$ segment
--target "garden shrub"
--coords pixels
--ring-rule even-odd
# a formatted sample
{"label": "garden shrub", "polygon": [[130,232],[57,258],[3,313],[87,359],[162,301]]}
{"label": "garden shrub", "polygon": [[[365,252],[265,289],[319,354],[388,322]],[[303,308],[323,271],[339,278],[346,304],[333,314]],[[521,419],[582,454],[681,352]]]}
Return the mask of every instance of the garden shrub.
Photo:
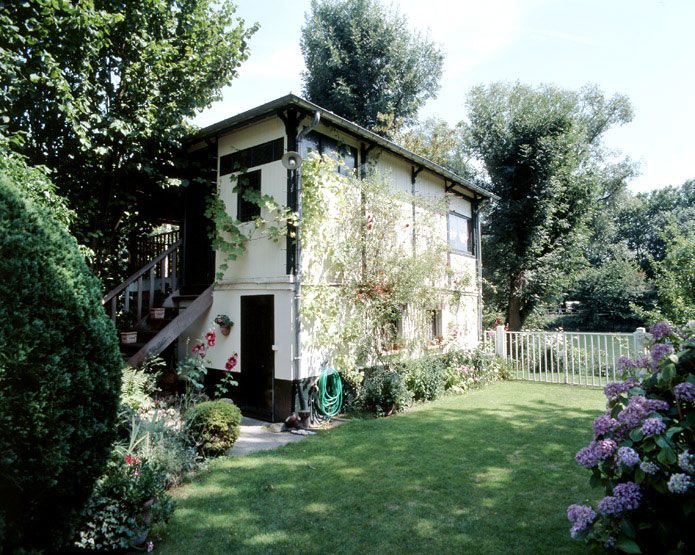
{"label": "garden shrub", "polygon": [[411,392],[407,389],[404,378],[397,372],[385,367],[375,367],[366,371],[362,394],[362,401],[363,409],[375,413],[379,416],[392,414],[406,407],[411,402],[412,396]]}
{"label": "garden shrub", "polygon": [[444,391],[445,387],[446,367],[441,357],[430,357],[421,358],[411,361],[405,363],[402,371],[404,375],[405,383],[408,390],[412,393],[414,400],[419,401],[427,401],[437,399]]}
{"label": "garden shrub", "polygon": [[74,240],[43,205],[22,193],[4,174],[0,173],[0,400],[0,514],[4,515],[4,550],[55,550],[70,539],[77,519],[107,461],[113,439],[120,385],[122,363],[114,327],[102,308],[100,283],[89,271]]}
{"label": "garden shrub", "polygon": [[693,433],[695,429],[695,320],[683,330],[677,330],[666,323],[655,324],[650,330],[652,341],[649,354],[634,360],[620,359],[624,381],[607,385],[604,390],[608,400],[607,411],[593,423],[594,440],[576,454],[577,463],[592,470],[592,484],[603,486],[606,495],[595,508],[588,505],[571,505],[566,513],[572,523],[571,534],[573,538],[585,541],[595,548],[632,553],[660,553],[691,552],[694,547],[692,522],[695,505]]}
{"label": "garden shrub", "polygon": [[77,547],[88,550],[108,551],[129,549],[141,547],[152,537],[152,531],[168,521],[173,511],[173,504],[170,497],[165,491],[165,480],[161,471],[156,465],[129,453],[124,454],[115,449],[105,471],[98,481],[84,513],[84,519],[75,543]]}
{"label": "garden shrub", "polygon": [[241,412],[230,400],[204,401],[192,407],[186,415],[188,423],[188,429],[200,453],[205,456],[215,456],[222,455],[231,448],[238,437],[240,432]]}

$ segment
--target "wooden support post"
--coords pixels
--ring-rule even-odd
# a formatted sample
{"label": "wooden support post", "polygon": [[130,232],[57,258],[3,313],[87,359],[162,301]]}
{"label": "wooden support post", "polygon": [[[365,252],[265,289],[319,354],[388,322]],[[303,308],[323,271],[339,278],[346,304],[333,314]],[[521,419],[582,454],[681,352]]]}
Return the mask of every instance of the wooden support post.
{"label": "wooden support post", "polygon": [[137,291],[137,320],[139,321],[142,317],[143,292],[143,279],[141,275],[137,281],[138,286]]}

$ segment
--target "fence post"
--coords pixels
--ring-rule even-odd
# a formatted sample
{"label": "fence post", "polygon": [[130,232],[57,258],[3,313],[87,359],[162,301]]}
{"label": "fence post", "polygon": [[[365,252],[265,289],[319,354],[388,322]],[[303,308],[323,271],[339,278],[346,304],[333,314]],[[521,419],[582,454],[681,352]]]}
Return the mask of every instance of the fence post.
{"label": "fence post", "polygon": [[646,338],[646,329],[643,327],[638,327],[633,334],[635,349],[635,355],[638,356],[644,353]]}
{"label": "fence post", "polygon": [[507,357],[507,349],[505,333],[505,327],[502,325],[498,325],[495,330],[495,354],[502,357],[506,359]]}
{"label": "fence post", "polygon": [[563,364],[565,372],[565,384],[569,384],[569,370],[568,366],[567,347],[567,339],[563,329],[560,333],[559,331],[563,346]]}

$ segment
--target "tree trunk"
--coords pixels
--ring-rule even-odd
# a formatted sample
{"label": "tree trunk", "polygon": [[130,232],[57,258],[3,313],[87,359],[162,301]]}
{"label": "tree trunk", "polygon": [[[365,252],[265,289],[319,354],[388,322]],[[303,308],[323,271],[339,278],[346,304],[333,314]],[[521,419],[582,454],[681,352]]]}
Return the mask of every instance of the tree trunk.
{"label": "tree trunk", "polygon": [[523,324],[522,313],[522,297],[521,299],[523,276],[522,272],[510,277],[510,285],[507,315],[507,321],[510,331],[520,331]]}

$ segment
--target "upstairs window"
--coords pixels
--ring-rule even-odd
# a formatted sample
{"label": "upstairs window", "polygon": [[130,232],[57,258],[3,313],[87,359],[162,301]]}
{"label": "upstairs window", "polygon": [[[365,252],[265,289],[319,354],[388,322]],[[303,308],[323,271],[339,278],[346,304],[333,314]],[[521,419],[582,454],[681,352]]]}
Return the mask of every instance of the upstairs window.
{"label": "upstairs window", "polygon": [[284,153],[284,138],[279,138],[274,140],[228,154],[224,155],[220,157],[220,168],[219,172],[220,176],[225,175],[279,160],[281,159]]}
{"label": "upstairs window", "polygon": [[237,195],[237,219],[241,222],[248,222],[260,217],[260,206],[257,201],[260,197],[261,191],[261,170],[254,171],[239,175],[237,179],[237,185],[234,190]]}
{"label": "upstairs window", "polygon": [[473,223],[471,219],[456,212],[449,212],[448,217],[448,242],[450,249],[454,252],[460,253],[473,254],[474,250],[473,245]]}
{"label": "upstairs window", "polygon": [[357,166],[357,149],[348,145],[346,145],[333,138],[317,132],[310,132],[302,141],[300,148],[300,154],[304,157],[313,151],[317,152],[322,156],[327,156],[338,162],[337,172],[340,174],[346,174],[348,170],[353,172]]}

